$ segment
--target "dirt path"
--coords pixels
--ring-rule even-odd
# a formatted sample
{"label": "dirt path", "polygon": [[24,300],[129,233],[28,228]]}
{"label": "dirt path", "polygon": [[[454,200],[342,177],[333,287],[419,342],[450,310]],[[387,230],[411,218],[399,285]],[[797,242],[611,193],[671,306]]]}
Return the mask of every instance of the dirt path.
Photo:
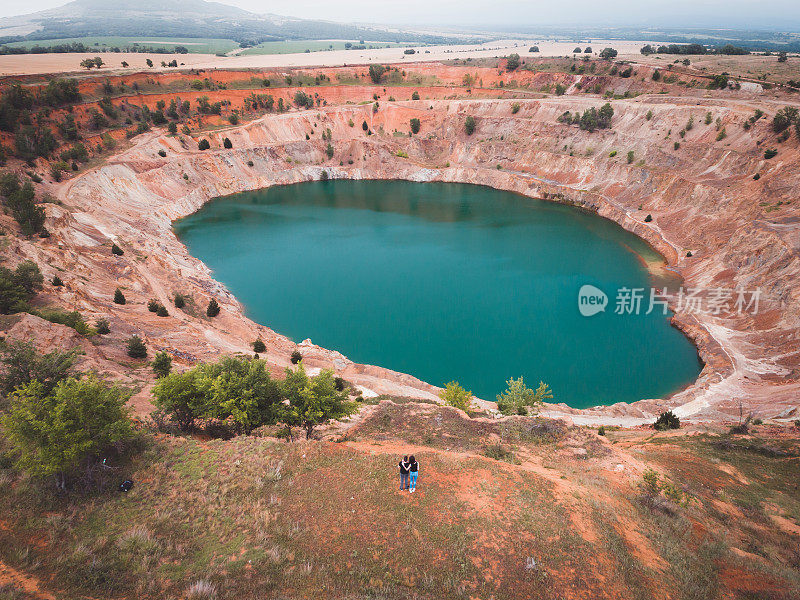
{"label": "dirt path", "polygon": [[9,586],[16,591],[21,591],[35,598],[43,600],[56,600],[55,596],[49,592],[45,591],[40,588],[38,580],[30,576],[11,567],[0,561],[0,587]]}

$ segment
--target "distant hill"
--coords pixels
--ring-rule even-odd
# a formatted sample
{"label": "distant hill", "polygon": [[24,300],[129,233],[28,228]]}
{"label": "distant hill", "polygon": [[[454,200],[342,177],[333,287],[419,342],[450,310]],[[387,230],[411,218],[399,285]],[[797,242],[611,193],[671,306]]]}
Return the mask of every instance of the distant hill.
{"label": "distant hill", "polygon": [[453,38],[441,36],[329,22],[271,15],[260,15],[220,3],[201,0],[74,0],[61,7],[21,16],[0,19],[0,44],[18,41],[99,36],[170,36],[232,39],[241,43],[258,43],[263,41],[293,39],[338,39],[427,43],[453,42]]}

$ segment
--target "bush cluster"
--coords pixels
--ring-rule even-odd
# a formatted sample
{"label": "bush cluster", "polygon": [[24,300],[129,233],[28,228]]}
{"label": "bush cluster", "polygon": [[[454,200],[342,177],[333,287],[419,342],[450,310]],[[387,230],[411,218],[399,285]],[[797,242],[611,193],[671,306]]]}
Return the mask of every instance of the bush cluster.
{"label": "bush cluster", "polygon": [[610,127],[614,111],[610,103],[606,103],[598,109],[594,107],[587,109],[582,115],[578,112],[573,114],[569,111],[566,111],[559,116],[557,120],[562,123],[567,124],[575,124],[579,125],[580,129],[592,132],[597,129],[605,129]]}
{"label": "bush cluster", "polygon": [[654,429],[661,431],[680,428],[680,419],[671,410],[665,412],[660,415],[653,425]]}
{"label": "bush cluster", "polygon": [[264,360],[227,357],[216,363],[200,365],[186,372],[167,375],[160,379],[153,390],[154,402],[161,412],[157,418],[163,423],[171,423],[181,431],[191,431],[202,425],[214,424],[209,430],[224,438],[241,433],[248,433],[258,427],[280,423],[288,428],[290,437],[292,428],[301,426],[306,432],[306,436],[311,437],[314,427],[332,418],[340,418],[351,413],[355,407],[348,400],[347,392],[338,390],[332,371],[323,371],[315,377],[308,377],[302,364],[294,371],[288,368],[283,382],[271,378]]}
{"label": "bush cluster", "polygon": [[30,310],[28,302],[42,288],[44,280],[39,268],[33,261],[27,260],[18,264],[15,270],[11,270],[4,266],[0,266],[0,314],[8,314],[26,311]]}
{"label": "bush cluster", "polygon": [[5,197],[5,202],[13,217],[19,225],[23,235],[31,236],[37,233],[41,235],[47,233],[44,228],[45,218],[45,211],[36,204],[33,185],[30,181],[21,185],[16,174],[4,173],[0,178],[0,196]]}

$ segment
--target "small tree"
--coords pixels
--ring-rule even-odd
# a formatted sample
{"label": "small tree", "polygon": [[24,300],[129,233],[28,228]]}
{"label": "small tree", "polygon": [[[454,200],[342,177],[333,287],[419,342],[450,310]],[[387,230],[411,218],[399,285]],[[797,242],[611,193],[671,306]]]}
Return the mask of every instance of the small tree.
{"label": "small tree", "polygon": [[129,395],[116,386],[109,386],[92,375],[79,379],[71,378],[59,382],[49,394],[41,382],[34,381],[17,389],[11,396],[10,411],[3,421],[5,432],[18,456],[18,466],[34,476],[55,476],[56,487],[60,490],[66,489],[68,475],[88,461],[98,458],[101,452],[133,437],[125,406]]}
{"label": "small tree", "polygon": [[519,68],[520,64],[520,55],[516,53],[512,53],[507,57],[506,62],[506,69],[509,71],[514,71]]}
{"label": "small tree", "polygon": [[439,397],[445,404],[467,411],[471,408],[473,393],[463,388],[457,381],[452,381],[446,384],[445,388],[440,391]]}
{"label": "small tree", "polygon": [[163,378],[170,374],[172,366],[172,358],[166,351],[157,352],[152,363],[152,369],[158,378]]}
{"label": "small tree", "polygon": [[617,50],[612,48],[608,47],[602,50],[599,54],[600,58],[608,60],[615,58],[618,54]]}
{"label": "small tree", "polygon": [[126,299],[122,291],[118,288],[115,291],[113,301],[114,303],[122,305],[126,304]]}
{"label": "small tree", "polygon": [[330,142],[327,144],[326,151],[326,155],[328,159],[329,159],[333,158],[334,152],[334,148]]}
{"label": "small tree", "polygon": [[302,354],[298,351],[300,350],[295,349],[291,354],[290,361],[291,359],[292,364],[297,364],[301,362],[303,358]]}
{"label": "small tree", "polygon": [[253,342],[252,343],[252,347],[255,353],[262,353],[266,351],[266,346],[264,342],[261,338],[259,338]]}
{"label": "small tree", "polygon": [[653,425],[654,429],[661,431],[680,428],[680,419],[671,410],[665,412],[660,415]]}
{"label": "small tree", "polygon": [[108,320],[104,318],[101,318],[96,321],[95,325],[95,329],[98,334],[103,335],[110,333],[110,329]]}
{"label": "small tree", "polygon": [[410,122],[410,128],[412,133],[415,134],[419,133],[421,127],[421,123],[419,119],[417,118],[411,118],[409,124]]}
{"label": "small tree", "polygon": [[156,299],[150,299],[147,306],[149,312],[153,312],[153,313],[157,312],[158,308],[159,308],[160,304]]}
{"label": "small tree", "polygon": [[124,251],[115,243],[113,243],[111,248],[112,254],[120,256],[124,255]]}
{"label": "small tree", "polygon": [[156,311],[156,315],[160,317],[168,317],[169,313],[167,309],[164,305],[159,304],[157,309]]}
{"label": "small tree", "polygon": [[383,76],[387,70],[385,66],[378,64],[372,64],[369,68],[369,76],[374,84],[379,84]]}
{"label": "small tree", "polygon": [[199,141],[198,145],[198,149],[202,151],[206,150],[210,148],[210,144],[208,140],[204,138]]}
{"label": "small tree", "polygon": [[472,135],[475,129],[476,125],[474,117],[470,115],[466,117],[465,124],[465,130],[468,135]]}
{"label": "small tree", "polygon": [[217,316],[220,312],[220,307],[216,299],[212,298],[209,302],[207,308],[206,313],[208,317],[212,318]]}
{"label": "small tree", "polygon": [[46,354],[42,354],[31,342],[11,342],[3,349],[0,361],[3,365],[3,369],[0,375],[0,391],[8,394],[16,388],[38,380],[45,394],[49,394],[58,383],[70,376],[78,353],[76,349],[65,352],[56,349]]}
{"label": "small tree", "polygon": [[337,390],[335,379],[332,371],[324,370],[318,375],[314,377],[308,377],[301,362],[297,370],[286,369],[286,376],[281,386],[283,394],[289,404],[281,404],[279,420],[289,428],[291,438],[291,428],[295,426],[302,427],[306,432],[306,438],[310,440],[314,427],[331,419],[339,419],[352,413],[354,409],[353,405],[347,401],[348,395],[346,391]]}
{"label": "small tree", "polygon": [[134,335],[127,340],[126,345],[127,353],[129,357],[137,359],[142,359],[147,357],[147,347],[138,335]]}
{"label": "small tree", "polygon": [[508,389],[497,397],[498,408],[504,415],[517,414],[537,414],[544,400],[553,398],[553,394],[548,385],[543,382],[540,383],[536,390],[529,389],[524,383],[523,377],[516,379],[510,378],[507,382]]}
{"label": "small tree", "polygon": [[175,293],[174,298],[174,304],[176,308],[180,309],[184,308],[186,302],[185,297],[185,296],[179,293]]}
{"label": "small tree", "polygon": [[227,137],[226,136],[223,140],[223,147],[226,149],[231,149],[233,146],[231,140]]}
{"label": "small tree", "polygon": [[420,100],[420,96],[417,90],[412,93],[411,99],[414,100]]}
{"label": "small tree", "polygon": [[147,66],[150,68],[154,67],[153,66],[153,61],[149,58],[147,58],[146,61]]}

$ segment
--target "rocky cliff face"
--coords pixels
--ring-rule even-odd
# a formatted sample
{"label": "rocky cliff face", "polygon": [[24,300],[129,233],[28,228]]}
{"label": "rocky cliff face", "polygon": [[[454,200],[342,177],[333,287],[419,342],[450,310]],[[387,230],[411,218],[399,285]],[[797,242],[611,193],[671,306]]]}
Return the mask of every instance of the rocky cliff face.
{"label": "rocky cliff face", "polygon": [[[344,105],[264,117],[246,125],[210,133],[211,151],[197,151],[197,140],[187,136],[166,137],[159,132],[142,135],[132,148],[55,190],[63,204],[48,207],[52,237],[44,243],[14,242],[11,252],[36,259],[49,277],[58,271],[66,286],[58,290],[59,302],[92,317],[111,317],[113,333],[120,339],[137,332],[155,349],[168,349],[184,364],[213,359],[222,353],[251,353],[249,343],[260,336],[267,344],[266,359],[277,367],[286,366],[295,343],[246,318],[240,304],[174,236],[170,220],[192,213],[211,198],[241,191],[318,179],[325,169],[331,178],[399,178],[417,181],[454,181],[481,184],[582,207],[613,220],[651,243],[692,288],[760,288],[762,292],[758,314],[693,314],[678,310],[673,322],[695,341],[706,366],[696,383],[672,397],[577,411],[556,404],[550,413],[569,413],[576,422],[640,423],[669,406],[684,418],[718,419],[738,411],[739,404],[764,416],[791,416],[798,413],[800,237],[797,197],[800,186],[797,141],[785,142],[776,158],[764,160],[764,147],[775,144],[765,118],[746,131],[743,125],[757,107],[770,114],[782,106],[778,101],[737,99],[726,102],[710,99],[648,95],[614,102],[613,128],[590,133],[556,121],[565,110],[580,112],[603,103],[599,99],[573,96],[530,100],[446,100],[382,103],[374,114],[371,106]],[[329,367],[359,386],[375,392],[434,398],[437,389],[412,377],[378,367],[354,364],[341,354],[303,342],[299,347],[311,366]],[[171,299],[173,292],[191,294],[198,311],[174,310]],[[145,307],[151,297],[172,308],[169,318],[158,318]],[[206,319],[204,307],[212,296],[224,307],[218,318]],[[327,160],[320,132],[332,131],[334,158]],[[122,287],[129,301],[124,307],[111,302],[115,287]],[[464,134],[465,116],[474,115],[478,126],[472,136]],[[418,136],[406,135],[412,116],[423,122]],[[112,241],[125,249],[124,257],[110,254]],[[365,119],[375,135],[367,136],[359,125]],[[221,148],[224,136],[234,142],[231,150]],[[679,136],[692,116],[695,126]],[[711,125],[704,124],[706,112],[712,112]],[[522,107],[512,115],[512,102]],[[307,142],[306,132],[318,132]]]}

